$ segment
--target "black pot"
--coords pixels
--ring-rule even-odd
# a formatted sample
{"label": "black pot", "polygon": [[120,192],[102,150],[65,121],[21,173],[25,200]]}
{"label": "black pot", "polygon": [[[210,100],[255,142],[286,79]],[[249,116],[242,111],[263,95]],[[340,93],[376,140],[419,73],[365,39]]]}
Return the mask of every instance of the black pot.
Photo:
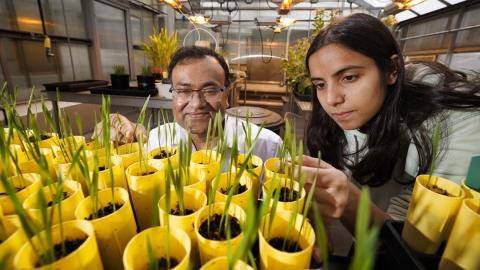
{"label": "black pot", "polygon": [[303,93],[301,93],[297,90],[298,88],[298,84],[294,89],[294,94],[297,98],[298,99],[302,101],[311,101],[312,93],[312,88],[313,87],[309,86],[305,88],[304,87]]}
{"label": "black pot", "polygon": [[149,76],[137,75],[138,88],[141,90],[147,90],[154,89],[155,87],[155,80],[153,76]]}
{"label": "black pot", "polygon": [[119,75],[111,74],[110,76],[112,84],[112,88],[115,89],[128,89],[129,87],[129,75]]}

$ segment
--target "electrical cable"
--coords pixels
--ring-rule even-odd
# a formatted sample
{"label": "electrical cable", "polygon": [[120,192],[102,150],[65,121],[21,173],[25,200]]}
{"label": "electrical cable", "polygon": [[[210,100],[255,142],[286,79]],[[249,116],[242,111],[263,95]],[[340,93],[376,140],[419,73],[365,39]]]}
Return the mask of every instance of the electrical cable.
{"label": "electrical cable", "polygon": [[66,35],[67,39],[67,43],[69,51],[70,58],[72,71],[73,75],[73,81],[77,80],[76,79],[75,70],[75,66],[73,63],[73,58],[70,40],[68,24],[67,22],[64,4],[64,0],[61,0],[61,4],[63,16],[65,27]]}
{"label": "electrical cable", "polygon": [[266,64],[270,63],[273,58],[273,52],[272,48],[274,39],[276,34],[274,31],[272,38],[272,39],[270,43],[270,55],[268,60],[265,60],[264,51],[263,38],[261,30],[259,25],[257,23],[257,28],[259,32],[261,44],[261,54],[262,62]]}
{"label": "electrical cable", "polygon": [[269,1],[270,0],[265,0],[267,5],[269,9],[274,10],[278,7],[271,7]]}

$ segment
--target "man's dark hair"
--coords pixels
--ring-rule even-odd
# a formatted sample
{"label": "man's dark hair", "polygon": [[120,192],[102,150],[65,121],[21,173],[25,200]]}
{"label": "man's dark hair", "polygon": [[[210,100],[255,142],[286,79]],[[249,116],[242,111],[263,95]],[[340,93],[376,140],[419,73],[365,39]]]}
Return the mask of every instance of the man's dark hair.
{"label": "man's dark hair", "polygon": [[197,59],[203,59],[209,56],[213,57],[216,59],[223,69],[225,74],[225,82],[223,86],[228,87],[230,83],[229,74],[229,68],[226,62],[223,57],[218,54],[213,50],[208,48],[193,46],[183,47],[177,50],[173,56],[172,55],[171,61],[168,67],[169,78],[171,81],[172,72],[175,66],[180,63],[186,60]]}

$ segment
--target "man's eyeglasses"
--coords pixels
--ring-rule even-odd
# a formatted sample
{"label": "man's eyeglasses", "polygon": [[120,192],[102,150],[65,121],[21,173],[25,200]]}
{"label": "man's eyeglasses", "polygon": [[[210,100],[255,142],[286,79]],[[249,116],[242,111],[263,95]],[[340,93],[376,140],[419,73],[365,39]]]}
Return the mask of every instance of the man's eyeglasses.
{"label": "man's eyeglasses", "polygon": [[200,89],[181,88],[177,89],[173,87],[171,87],[169,91],[180,101],[190,101],[195,93],[201,94],[204,98],[205,100],[210,101],[216,101],[220,95],[220,93],[224,91],[226,89],[223,87],[208,87]]}

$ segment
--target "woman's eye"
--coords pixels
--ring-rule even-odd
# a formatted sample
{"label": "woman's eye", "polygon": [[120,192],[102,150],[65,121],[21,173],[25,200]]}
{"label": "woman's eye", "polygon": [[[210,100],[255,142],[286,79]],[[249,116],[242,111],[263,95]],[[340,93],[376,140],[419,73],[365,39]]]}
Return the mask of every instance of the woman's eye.
{"label": "woman's eye", "polygon": [[359,77],[356,75],[348,75],[344,76],[343,80],[346,81],[350,82],[355,80]]}
{"label": "woman's eye", "polygon": [[318,90],[322,90],[324,87],[324,83],[317,83],[315,84],[314,85],[315,89]]}

